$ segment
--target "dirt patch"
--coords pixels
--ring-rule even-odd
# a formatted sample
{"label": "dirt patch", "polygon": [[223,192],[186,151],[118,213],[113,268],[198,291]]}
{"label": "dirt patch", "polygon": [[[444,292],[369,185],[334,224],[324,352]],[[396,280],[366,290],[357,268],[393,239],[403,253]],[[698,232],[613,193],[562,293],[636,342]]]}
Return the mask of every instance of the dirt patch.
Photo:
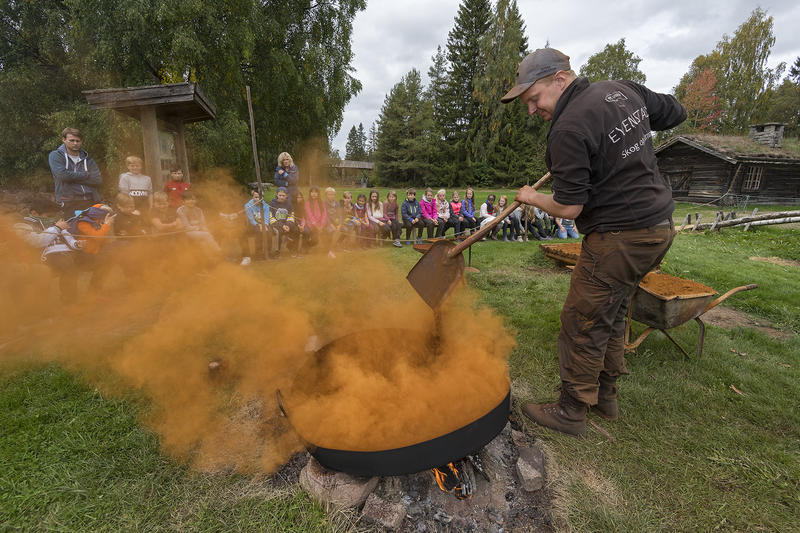
{"label": "dirt patch", "polygon": [[750,257],[749,259],[753,261],[765,262],[775,264],[781,266],[786,266],[791,267],[800,268],[800,261],[785,259],[777,257]]}
{"label": "dirt patch", "polygon": [[582,244],[581,242],[567,242],[569,243],[545,244],[540,244],[539,246],[545,256],[558,261],[568,264],[576,264],[581,252]]}
{"label": "dirt patch", "polygon": [[754,317],[741,311],[721,306],[717,306],[702,315],[703,321],[707,324],[729,330],[739,326],[754,329],[776,340],[784,340],[792,337],[794,333],[775,328],[773,324],[764,319]]}
{"label": "dirt patch", "polygon": [[694,281],[663,274],[653,272],[646,275],[639,286],[651,293],[662,297],[666,299],[678,296],[701,295],[712,295],[717,293],[713,289],[700,283]]}

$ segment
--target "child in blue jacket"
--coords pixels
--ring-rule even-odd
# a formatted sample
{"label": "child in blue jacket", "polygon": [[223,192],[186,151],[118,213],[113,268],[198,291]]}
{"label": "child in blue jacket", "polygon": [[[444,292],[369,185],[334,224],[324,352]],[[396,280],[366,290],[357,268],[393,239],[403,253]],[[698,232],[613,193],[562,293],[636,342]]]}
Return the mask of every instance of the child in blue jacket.
{"label": "child in blue jacket", "polygon": [[417,235],[416,242],[421,244],[422,238],[423,228],[425,228],[425,224],[422,219],[422,215],[420,203],[416,199],[416,191],[413,187],[407,189],[406,194],[407,198],[403,203],[401,207],[401,214],[403,225],[406,230],[406,244],[411,244],[411,236],[413,228],[417,228]]}

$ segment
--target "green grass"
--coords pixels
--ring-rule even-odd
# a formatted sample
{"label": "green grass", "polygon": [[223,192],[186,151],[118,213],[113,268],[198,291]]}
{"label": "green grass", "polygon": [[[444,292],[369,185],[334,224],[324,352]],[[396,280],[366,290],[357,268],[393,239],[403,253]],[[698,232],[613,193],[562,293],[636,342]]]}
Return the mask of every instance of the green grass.
{"label": "green grass", "polygon": [[[777,341],[745,327],[728,330],[708,326],[703,357],[685,359],[663,335],[654,332],[627,361],[631,374],[620,381],[622,418],[616,423],[593,418],[617,440],[613,442],[591,427],[586,439],[578,440],[525,423],[525,428],[549,451],[548,482],[556,496],[554,512],[565,528],[578,531],[797,531],[800,502],[800,337]],[[157,437],[137,424],[148,403],[133,395],[111,400],[57,365],[18,367],[0,366],[0,530],[44,530],[335,531],[343,528],[296,488],[281,488],[260,477],[196,473],[159,453]],[[559,381],[556,348],[560,309],[568,288],[569,276],[542,256],[536,244],[485,242],[473,247],[473,263],[481,272],[468,274],[469,284],[479,291],[482,302],[497,310],[517,334],[518,345],[509,358],[517,412],[524,402],[554,399]],[[734,295],[724,303],[800,332],[797,268],[750,261],[749,256],[775,256],[800,261],[800,238],[795,231],[773,227],[746,233],[732,229],[718,234],[678,236],[663,265],[666,272],[705,283],[721,292],[745,283],[759,283],[759,289]],[[388,256],[405,272],[420,257],[408,247],[370,251]],[[670,331],[687,348],[697,343],[697,325],[693,322]]]}
{"label": "green grass", "polygon": [[136,423],[139,401],[109,400],[57,366],[16,370],[3,376],[0,385],[0,530],[122,531],[220,531],[245,530],[306,532],[333,530],[322,509],[299,490],[274,489],[268,480],[235,476],[194,473],[159,454],[157,438]]}

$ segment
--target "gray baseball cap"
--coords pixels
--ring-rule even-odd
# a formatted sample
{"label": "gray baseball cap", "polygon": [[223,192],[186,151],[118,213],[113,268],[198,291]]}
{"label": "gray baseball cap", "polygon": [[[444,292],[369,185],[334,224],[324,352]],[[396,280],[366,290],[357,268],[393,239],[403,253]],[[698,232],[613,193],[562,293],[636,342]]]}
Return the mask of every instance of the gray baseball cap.
{"label": "gray baseball cap", "polygon": [[520,64],[516,75],[515,86],[501,98],[501,103],[509,103],[518,97],[530,87],[534,83],[540,79],[553,74],[561,70],[570,70],[569,57],[558,50],[551,48],[542,48],[536,50],[525,57]]}

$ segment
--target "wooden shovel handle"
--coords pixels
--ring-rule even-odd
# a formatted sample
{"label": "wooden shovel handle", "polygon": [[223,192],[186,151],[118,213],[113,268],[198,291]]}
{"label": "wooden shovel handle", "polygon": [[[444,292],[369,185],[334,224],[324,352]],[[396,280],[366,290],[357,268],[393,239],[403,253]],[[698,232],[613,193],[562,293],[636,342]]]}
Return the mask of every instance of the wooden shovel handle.
{"label": "wooden shovel handle", "polygon": [[[454,247],[448,254],[449,258],[457,255],[487,234],[498,224],[504,219],[508,217],[516,208],[522,205],[522,202],[514,201],[503,210],[495,219],[488,223],[482,228]],[[545,183],[549,180],[552,175],[548,172],[532,186],[536,191]]]}

